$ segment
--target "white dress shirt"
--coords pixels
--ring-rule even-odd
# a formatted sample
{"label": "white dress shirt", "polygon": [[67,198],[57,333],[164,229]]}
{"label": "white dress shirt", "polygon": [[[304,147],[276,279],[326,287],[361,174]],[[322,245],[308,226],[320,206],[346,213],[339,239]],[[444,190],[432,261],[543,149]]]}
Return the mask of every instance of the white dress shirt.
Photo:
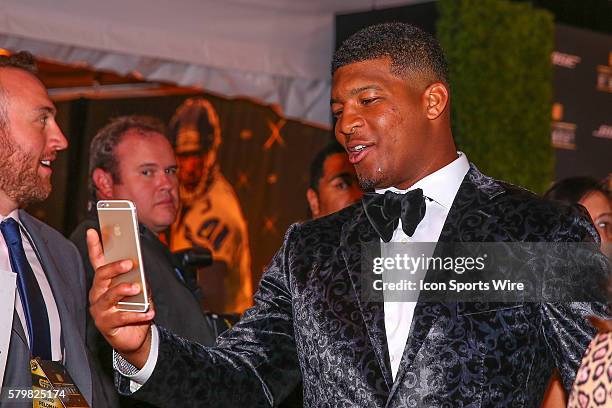
{"label": "white dress shirt", "polygon": [[[408,237],[401,228],[401,219],[390,242],[437,242],[455,197],[463,180],[469,169],[469,163],[464,153],[458,152],[458,158],[444,167],[420,180],[407,190],[402,191],[392,187],[387,189],[376,190],[377,193],[383,193],[388,190],[400,193],[415,189],[421,188],[426,199],[426,212],[424,217],[417,227],[412,237]],[[408,337],[416,302],[384,302],[385,325],[393,378],[395,379]],[[157,328],[153,325],[151,329],[152,333],[151,350],[144,367],[139,372],[126,367],[125,361],[119,354],[114,354],[114,365],[116,370],[126,377],[131,379],[130,388],[134,393],[151,375],[157,362],[159,342]]]}
{"label": "white dress shirt", "polygon": [[[462,181],[469,169],[469,163],[464,153],[458,152],[458,157],[451,163],[422,179],[406,190],[400,190],[393,187],[375,191],[383,195],[387,190],[402,194],[408,191],[421,188],[426,199],[426,211],[423,219],[418,225],[412,237],[407,236],[402,229],[401,219],[393,234],[391,242],[429,242],[434,243],[438,240],[451,207]],[[384,301],[386,335],[393,378],[395,380],[407,341],[414,313],[416,302],[402,301],[404,302]]]}
{"label": "white dress shirt", "polygon": [[[61,325],[58,311],[51,287],[39,260],[33,241],[22,224],[21,225],[17,208],[6,216],[0,215],[0,223],[9,217],[16,220],[20,227],[22,241],[25,253],[42,293],[43,298],[46,306],[49,319],[52,360],[57,361],[62,361],[61,332]],[[0,234],[0,270],[7,271],[12,271],[10,261],[8,248],[2,234]],[[26,335],[26,339],[29,346],[29,332],[22,303],[19,292],[16,288],[15,305],[16,311],[24,331]]]}

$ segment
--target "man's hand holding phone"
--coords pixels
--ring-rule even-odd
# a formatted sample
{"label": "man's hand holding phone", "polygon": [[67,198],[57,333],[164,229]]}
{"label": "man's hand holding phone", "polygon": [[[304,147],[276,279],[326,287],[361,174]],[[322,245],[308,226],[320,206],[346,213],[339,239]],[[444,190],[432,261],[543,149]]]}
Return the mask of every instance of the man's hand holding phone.
{"label": "man's hand holding phone", "polygon": [[98,329],[113,348],[132,364],[139,369],[143,367],[149,354],[151,342],[151,332],[150,327],[155,313],[152,303],[146,313],[117,310],[117,304],[124,298],[138,294],[142,289],[139,284],[131,283],[113,283],[113,278],[129,272],[132,268],[132,260],[122,260],[106,264],[103,251],[98,232],[90,228],[87,232],[87,242],[90,261],[95,271],[93,284],[89,294],[90,312]]}

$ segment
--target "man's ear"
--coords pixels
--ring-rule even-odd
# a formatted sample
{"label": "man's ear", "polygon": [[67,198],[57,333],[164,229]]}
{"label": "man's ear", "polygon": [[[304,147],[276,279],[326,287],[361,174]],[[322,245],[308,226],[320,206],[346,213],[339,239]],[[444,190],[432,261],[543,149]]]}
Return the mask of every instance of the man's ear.
{"label": "man's ear", "polygon": [[426,100],[426,112],[428,120],[433,120],[438,118],[444,111],[447,107],[449,102],[449,93],[447,88],[444,84],[437,82],[428,86],[424,93]]}
{"label": "man's ear", "polygon": [[316,192],[311,188],[309,188],[306,193],[306,196],[313,218],[317,218],[318,217],[320,213],[318,196]]}
{"label": "man's ear", "polygon": [[100,168],[95,168],[92,174],[92,180],[98,194],[98,199],[113,199],[113,188],[114,184],[112,175],[108,172]]}

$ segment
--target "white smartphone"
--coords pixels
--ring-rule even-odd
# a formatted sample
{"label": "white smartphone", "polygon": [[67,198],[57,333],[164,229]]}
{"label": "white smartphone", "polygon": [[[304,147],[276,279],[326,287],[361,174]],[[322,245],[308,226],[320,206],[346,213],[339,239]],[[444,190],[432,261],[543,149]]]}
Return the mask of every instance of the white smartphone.
{"label": "white smartphone", "polygon": [[149,307],[148,296],[143,267],[139,236],[136,208],[132,202],[127,200],[102,200],[97,203],[97,210],[105,259],[107,263],[128,259],[133,262],[133,269],[112,279],[114,284],[123,283],[138,283],[142,289],[137,295],[126,297],[119,301],[117,306],[118,310],[137,312],[146,312]]}

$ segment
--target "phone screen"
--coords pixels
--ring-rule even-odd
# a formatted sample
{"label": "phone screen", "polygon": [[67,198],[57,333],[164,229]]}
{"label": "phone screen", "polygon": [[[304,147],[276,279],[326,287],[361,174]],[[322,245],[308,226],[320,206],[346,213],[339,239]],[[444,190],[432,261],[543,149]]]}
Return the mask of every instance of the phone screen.
{"label": "phone screen", "polygon": [[97,202],[97,208],[102,242],[104,251],[105,261],[110,263],[126,259],[133,261],[133,268],[128,272],[113,278],[113,285],[125,282],[138,283],[142,289],[137,295],[126,297],[119,301],[117,306],[119,310],[143,312],[147,312],[149,305],[141,254],[136,209],[133,203],[127,200],[105,200]]}

